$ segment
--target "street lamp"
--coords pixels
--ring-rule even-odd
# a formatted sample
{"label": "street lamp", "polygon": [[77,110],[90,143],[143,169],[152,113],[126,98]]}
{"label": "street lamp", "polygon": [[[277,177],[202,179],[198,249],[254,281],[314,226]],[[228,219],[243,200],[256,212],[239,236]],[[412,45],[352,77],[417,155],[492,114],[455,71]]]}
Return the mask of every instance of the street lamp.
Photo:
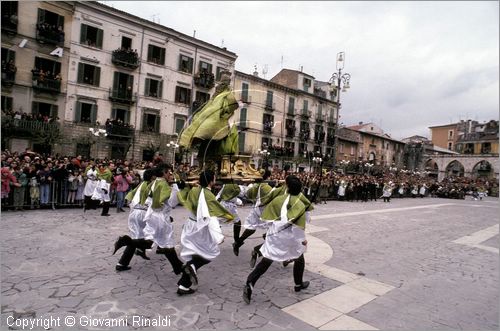
{"label": "street lamp", "polygon": [[[267,159],[270,154],[271,154],[266,148],[262,150],[260,149],[256,150],[263,159],[262,166],[263,169],[264,167],[264,163],[267,170],[268,163]],[[265,147],[268,145],[264,144],[263,147]]]}
{"label": "street lamp", "polygon": [[173,157],[172,166],[175,172],[175,152],[178,147],[179,149],[179,145],[175,142],[171,140],[166,146],[170,148],[173,148]]}
{"label": "street lamp", "polygon": [[336,66],[337,72],[333,73],[329,81],[330,85],[331,91],[337,90],[337,111],[335,117],[334,132],[334,141],[333,156],[333,166],[335,167],[336,163],[338,140],[338,122],[340,106],[340,91],[342,88],[342,92],[346,92],[350,88],[349,81],[350,83],[351,74],[347,73],[342,74],[342,70],[344,69],[345,56],[345,52],[339,52],[337,55]]}

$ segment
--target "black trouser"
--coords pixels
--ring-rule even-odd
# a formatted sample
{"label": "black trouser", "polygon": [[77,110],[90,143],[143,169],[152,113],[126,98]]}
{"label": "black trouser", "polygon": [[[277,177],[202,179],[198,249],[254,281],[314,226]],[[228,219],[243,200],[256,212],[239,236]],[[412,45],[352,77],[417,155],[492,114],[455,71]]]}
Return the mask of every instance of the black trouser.
{"label": "black trouser", "polygon": [[119,261],[119,264],[123,266],[128,266],[134,254],[136,249],[139,249],[144,250],[149,249],[152,247],[153,241],[144,239],[132,239],[130,244],[126,246],[126,247]]}
{"label": "black trouser", "polygon": [[91,196],[84,196],[84,205],[86,210],[93,209],[95,210],[96,208],[95,203],[96,201],[91,199]]}
{"label": "black trouser", "polygon": [[110,201],[106,201],[108,202],[103,202],[103,207],[101,215],[105,215],[108,214],[110,206]]}
{"label": "black trouser", "polygon": [[[186,265],[193,265],[195,268],[197,274],[199,272],[198,271],[202,266],[207,264],[211,262],[210,261],[198,255],[193,255],[190,261],[187,262]],[[181,277],[177,284],[185,287],[188,288],[192,285],[191,281],[188,275],[184,272],[183,272]]]}
{"label": "black trouser", "polygon": [[235,244],[236,242],[239,246],[243,245],[243,244],[245,240],[246,239],[256,232],[256,230],[246,229],[245,229],[242,235],[237,239],[239,240],[235,240]]}
{"label": "black trouser", "polygon": [[[253,287],[257,281],[268,269],[271,265],[273,261],[267,258],[263,258],[249,275],[247,279],[247,284],[252,284]],[[297,285],[301,285],[303,281],[303,275],[305,266],[305,262],[303,254],[294,261],[293,273],[294,279],[294,283]]]}
{"label": "black trouser", "polygon": [[234,242],[235,242],[239,241],[241,229],[241,221],[240,221],[233,223],[233,234]]}

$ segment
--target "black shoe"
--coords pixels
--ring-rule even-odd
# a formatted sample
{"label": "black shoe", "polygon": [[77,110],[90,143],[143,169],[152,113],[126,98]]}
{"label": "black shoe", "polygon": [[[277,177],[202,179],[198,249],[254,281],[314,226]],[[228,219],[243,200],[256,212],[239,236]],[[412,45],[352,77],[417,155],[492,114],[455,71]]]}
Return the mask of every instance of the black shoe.
{"label": "black shoe", "polygon": [[244,288],[243,294],[242,298],[243,296],[244,301],[248,304],[250,304],[251,301],[252,289],[251,285],[247,283]]}
{"label": "black shoe", "polygon": [[126,212],[127,211],[122,208],[120,208],[118,209],[122,212]]}
{"label": "black shoe", "polygon": [[283,267],[286,267],[292,262],[289,260],[285,261],[282,262]]}
{"label": "black shoe", "polygon": [[250,263],[251,268],[254,268],[258,257],[258,254],[255,249],[253,249],[251,254],[251,258]]}
{"label": "black shoe", "polygon": [[116,265],[115,269],[117,272],[130,270],[132,268],[129,266]]}
{"label": "black shoe", "polygon": [[301,285],[295,285],[294,289],[296,293],[297,292],[301,292],[300,291],[307,288],[310,284],[309,280],[304,282],[303,281]]}
{"label": "black shoe", "polygon": [[172,218],[170,215],[169,219],[170,217],[170,221],[171,223],[174,222],[173,216]]}
{"label": "black shoe", "polygon": [[195,271],[191,265],[189,264],[185,265],[184,264],[183,271],[189,278],[192,284],[195,288],[198,286],[198,279]]}
{"label": "black shoe", "polygon": [[101,216],[112,216],[109,214],[101,214]]}
{"label": "black shoe", "polygon": [[113,255],[115,254],[117,250],[118,250],[122,247],[127,245],[130,242],[131,238],[127,235],[123,236],[119,236],[114,245],[114,248]]}
{"label": "black shoe", "polygon": [[232,244],[233,249],[233,253],[237,256],[239,255],[239,249],[243,244],[242,242],[241,244],[236,242]]}
{"label": "black shoe", "polygon": [[145,250],[137,249],[135,251],[135,255],[137,255],[146,260],[150,260],[150,259],[146,254]]}
{"label": "black shoe", "polygon": [[184,295],[193,294],[195,291],[194,290],[190,288],[186,290],[179,288],[177,290],[177,294],[180,296]]}

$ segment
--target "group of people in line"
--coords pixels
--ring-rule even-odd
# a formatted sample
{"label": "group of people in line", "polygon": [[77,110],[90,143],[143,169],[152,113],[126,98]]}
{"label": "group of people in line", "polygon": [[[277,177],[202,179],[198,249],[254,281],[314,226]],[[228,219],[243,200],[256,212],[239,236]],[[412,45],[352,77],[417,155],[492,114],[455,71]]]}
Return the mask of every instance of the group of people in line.
{"label": "group of people in line", "polygon": [[[134,255],[150,260],[145,251],[156,245],[156,253],[165,255],[171,266],[174,274],[179,276],[177,291],[177,295],[188,295],[197,291],[199,280],[199,270],[205,265],[215,260],[220,253],[219,245],[224,241],[225,235],[220,222],[232,222],[233,252],[239,257],[239,249],[250,236],[258,229],[267,230],[263,243],[253,248],[250,263],[253,269],[242,286],[242,295],[245,302],[250,304],[254,287],[259,278],[267,271],[272,262],[293,263],[294,291],[299,292],[309,286],[309,281],[303,281],[303,276],[305,264],[304,255],[307,243],[305,232],[306,224],[310,218],[309,212],[314,208],[311,203],[302,193],[302,184],[299,178],[293,175],[286,176],[285,180],[272,188],[267,182],[271,173],[268,169],[259,180],[247,187],[226,180],[216,196],[213,191],[217,178],[211,170],[202,171],[197,182],[185,183],[169,164],[160,164],[144,172],[142,182],[125,196],[131,209],[128,219],[129,234],[120,236],[114,244],[114,254],[123,247],[125,248],[115,268],[119,272],[130,270],[130,263]],[[175,250],[174,223],[170,213],[179,203],[190,212],[183,224],[180,240],[181,248],[179,253]],[[254,203],[250,214],[243,222],[238,214],[238,208],[242,203],[240,198],[249,198]]]}

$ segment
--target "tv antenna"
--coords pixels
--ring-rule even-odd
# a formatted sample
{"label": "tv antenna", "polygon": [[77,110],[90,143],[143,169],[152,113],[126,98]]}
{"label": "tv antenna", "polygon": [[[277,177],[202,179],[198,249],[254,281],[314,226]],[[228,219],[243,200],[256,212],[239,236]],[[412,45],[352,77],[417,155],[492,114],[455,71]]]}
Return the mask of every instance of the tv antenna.
{"label": "tv antenna", "polygon": [[152,19],[153,23],[158,23],[158,24],[160,23],[160,19],[159,15],[161,14],[158,13],[153,15],[152,14]]}
{"label": "tv antenna", "polygon": [[264,80],[266,77],[267,72],[268,74],[268,66],[266,63],[263,67],[262,72]]}

